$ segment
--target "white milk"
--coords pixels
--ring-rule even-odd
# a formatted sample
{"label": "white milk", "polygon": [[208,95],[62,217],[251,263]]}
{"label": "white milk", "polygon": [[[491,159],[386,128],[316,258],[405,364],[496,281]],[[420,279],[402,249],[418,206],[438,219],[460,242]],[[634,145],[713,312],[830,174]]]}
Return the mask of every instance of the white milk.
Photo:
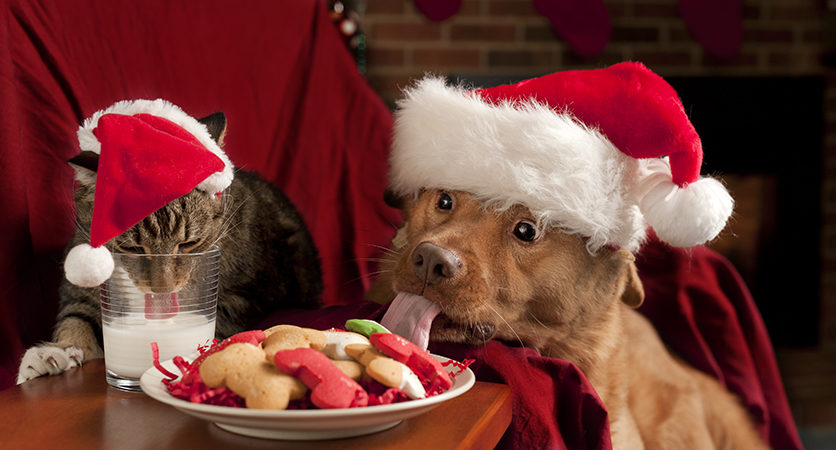
{"label": "white milk", "polygon": [[149,368],[154,366],[150,343],[157,342],[161,361],[170,359],[177,355],[186,356],[196,351],[199,345],[205,344],[214,337],[215,321],[208,321],[205,316],[183,313],[168,319],[158,320],[147,320],[141,317],[119,317],[103,325],[103,335],[106,369],[121,377],[138,378]]}

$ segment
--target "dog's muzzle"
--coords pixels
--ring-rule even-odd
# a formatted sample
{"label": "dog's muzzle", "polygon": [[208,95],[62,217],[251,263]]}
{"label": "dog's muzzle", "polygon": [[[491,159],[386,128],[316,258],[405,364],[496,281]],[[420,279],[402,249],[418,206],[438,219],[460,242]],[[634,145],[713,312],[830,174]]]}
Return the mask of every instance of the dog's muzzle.
{"label": "dog's muzzle", "polygon": [[454,277],[462,268],[462,264],[459,258],[451,251],[427,241],[419,244],[412,252],[411,259],[416,276],[426,285],[436,284],[450,278]]}

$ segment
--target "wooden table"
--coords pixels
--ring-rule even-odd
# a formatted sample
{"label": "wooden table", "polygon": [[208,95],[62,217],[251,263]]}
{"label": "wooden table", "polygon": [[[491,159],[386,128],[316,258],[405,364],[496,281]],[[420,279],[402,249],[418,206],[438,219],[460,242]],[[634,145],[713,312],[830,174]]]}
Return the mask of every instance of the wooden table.
{"label": "wooden table", "polygon": [[276,448],[375,449],[380,448],[403,449],[493,448],[509,425],[511,418],[511,396],[509,387],[501,384],[478,382],[467,392],[422,415],[409,419],[386,431],[361,437],[324,441],[274,441],[241,436],[223,430],[209,422],[186,415],[141,393],[124,392],[108,386],[105,381],[103,360],[95,360],[58,376],[42,377],[0,392],[0,449],[162,449],[217,448],[242,449]]}

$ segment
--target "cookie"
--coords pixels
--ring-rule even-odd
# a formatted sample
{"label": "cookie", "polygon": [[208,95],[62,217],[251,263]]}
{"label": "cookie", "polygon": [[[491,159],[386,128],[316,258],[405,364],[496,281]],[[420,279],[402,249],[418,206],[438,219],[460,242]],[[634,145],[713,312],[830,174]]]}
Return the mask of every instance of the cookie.
{"label": "cookie", "polygon": [[225,348],[208,356],[198,368],[203,383],[210,388],[226,387],[244,399],[247,407],[255,409],[285,409],[290,401],[301,397],[305,394],[306,388],[300,381],[279,371],[266,360],[265,352],[257,346],[247,343],[232,343]]}
{"label": "cookie", "polygon": [[252,330],[238,333],[222,341],[215,344],[196,358],[191,364],[195,367],[199,367],[207,357],[222,350],[232,344],[237,343],[248,343],[257,346],[265,339],[265,333],[261,330]]}
{"label": "cookie", "polygon": [[356,381],[360,381],[364,373],[365,369],[363,365],[353,360],[333,360],[332,358],[331,362],[346,375]]}
{"label": "cookie", "polygon": [[326,344],[321,351],[332,360],[347,360],[351,362],[352,358],[344,352],[345,346],[352,344],[362,344],[369,345],[369,340],[364,336],[360,334],[348,331],[324,331],[326,338]]}
{"label": "cookie", "polygon": [[386,386],[400,389],[408,397],[412,399],[424,398],[426,393],[419,378],[406,365],[384,355],[381,351],[370,345],[352,344],[345,347],[345,352],[365,367],[365,373],[371,378]]}
{"label": "cookie", "polygon": [[389,333],[390,331],[375,321],[364,319],[351,319],[346,321],[345,325],[345,329],[351,331],[361,334],[366,337],[368,337],[375,333]]}
{"label": "cookie", "polygon": [[274,355],[277,351],[298,348],[312,348],[316,350],[322,350],[328,341],[323,331],[289,325],[278,325],[265,330],[266,339],[261,343],[269,361],[272,361]]}
{"label": "cookie", "polygon": [[447,373],[438,361],[427,352],[401,336],[391,333],[375,333],[370,336],[370,342],[383,353],[393,359],[406,365],[418,375],[428,380],[433,387],[439,387],[444,390],[452,387],[452,381]]}
{"label": "cookie", "polygon": [[302,381],[311,391],[311,402],[319,408],[324,409],[344,408],[366,406],[368,402],[368,394],[357,382],[350,378],[334,365],[330,359],[322,353],[311,348],[297,348],[289,350],[281,350],[276,352],[273,359],[275,366],[281,371]]}

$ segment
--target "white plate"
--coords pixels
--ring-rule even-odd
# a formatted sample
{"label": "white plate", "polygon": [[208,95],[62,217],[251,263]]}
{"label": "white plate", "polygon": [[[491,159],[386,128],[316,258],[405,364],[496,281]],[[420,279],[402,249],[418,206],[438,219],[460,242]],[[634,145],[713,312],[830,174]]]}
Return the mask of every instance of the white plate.
{"label": "white plate", "polygon": [[[140,383],[142,390],[156,400],[172,406],[185,413],[214,423],[221,428],[234,433],[266,439],[305,440],[335,439],[374,433],[394,427],[403,420],[425,413],[441,403],[461,395],[472,387],[476,377],[470,369],[466,369],[455,377],[453,386],[444,393],[424,399],[412,400],[393,404],[344,409],[324,410],[261,410],[210,405],[193,403],[171,396],[161,381],[165,377],[153,366],[141,376]],[[180,373],[172,361],[161,362],[165,368],[175,373]],[[432,355],[441,362],[446,362],[448,358]],[[449,372],[458,370],[452,365],[445,368]]]}

